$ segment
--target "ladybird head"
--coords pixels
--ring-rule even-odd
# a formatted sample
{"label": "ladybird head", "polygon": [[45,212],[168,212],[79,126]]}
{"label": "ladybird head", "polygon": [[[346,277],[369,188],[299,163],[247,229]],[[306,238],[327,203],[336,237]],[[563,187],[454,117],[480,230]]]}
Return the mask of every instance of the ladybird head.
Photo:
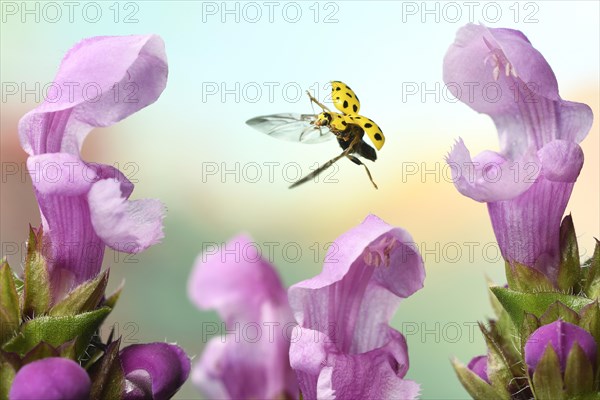
{"label": "ladybird head", "polygon": [[323,113],[318,114],[315,121],[315,125],[318,126],[328,126],[331,122],[332,118],[331,113],[327,112],[323,112]]}

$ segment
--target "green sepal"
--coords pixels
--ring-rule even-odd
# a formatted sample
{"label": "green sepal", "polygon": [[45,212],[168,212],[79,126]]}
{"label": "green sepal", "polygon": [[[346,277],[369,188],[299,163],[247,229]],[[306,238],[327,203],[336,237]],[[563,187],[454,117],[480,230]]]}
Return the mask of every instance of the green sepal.
{"label": "green sepal", "polygon": [[581,269],[577,239],[571,215],[567,215],[563,220],[560,227],[560,260],[558,272],[557,283],[560,290],[566,293],[578,293],[580,289],[579,285]]}
{"label": "green sepal", "polygon": [[533,376],[533,388],[536,400],[559,400],[565,398],[563,388],[563,380],[558,357],[552,346],[547,346],[545,351],[542,357],[539,361],[535,369]]}
{"label": "green sepal", "polygon": [[3,260],[2,264],[0,266],[0,345],[4,343],[14,336],[19,327],[21,318],[20,313],[20,309],[19,298],[14,280],[12,271],[7,262]]}
{"label": "green sepal", "polygon": [[105,299],[104,305],[109,307],[113,310],[118,300],[119,299],[124,286],[124,281],[122,281],[120,285],[118,287],[110,296]]}
{"label": "green sepal", "polygon": [[458,378],[462,385],[472,398],[477,400],[481,399],[502,400],[505,398],[498,394],[492,387],[464,365],[459,362],[455,359],[453,359],[452,364]]}
{"label": "green sepal", "polygon": [[9,389],[12,385],[12,382],[16,373],[20,367],[21,363],[19,357],[11,353],[7,353],[0,351],[0,400],[8,399],[8,395]]}
{"label": "green sepal", "polygon": [[550,292],[556,291],[556,289],[552,283],[544,274],[533,268],[517,262],[510,263],[506,260],[505,265],[505,271],[509,288],[513,290],[527,293]]}
{"label": "green sepal", "polygon": [[79,357],[86,349],[90,339],[94,333],[99,327],[111,310],[109,307],[104,307],[97,310],[80,314],[75,316],[62,316],[58,317],[50,316],[45,316],[30,320],[23,324],[21,328],[21,332],[3,346],[4,350],[18,353],[24,355],[39,343],[43,341],[53,346],[57,347],[64,343],[76,338],[76,352]]}
{"label": "green sepal", "polygon": [[593,392],[594,386],[593,366],[587,356],[578,344],[579,343],[574,343],[568,355],[564,379],[566,394],[570,398],[587,394]]}
{"label": "green sepal", "polygon": [[553,292],[535,293],[524,293],[500,287],[495,287],[490,289],[501,303],[510,316],[517,329],[521,329],[525,312],[530,313],[539,318],[552,304],[558,301],[569,307],[577,312],[592,302],[592,300],[580,297]]}
{"label": "green sepal", "polygon": [[48,309],[50,302],[50,284],[46,261],[42,253],[43,239],[43,231],[41,227],[36,232],[30,225],[29,239],[27,245],[27,253],[25,262],[24,285],[24,299],[23,314],[32,318],[45,313]]}
{"label": "green sepal", "polygon": [[521,354],[524,354],[524,349],[528,339],[534,331],[538,329],[541,325],[539,319],[534,315],[530,313],[525,313],[520,333],[521,342],[520,346],[521,350]]}
{"label": "green sepal", "polygon": [[29,351],[27,353],[23,358],[23,364],[27,364],[38,360],[50,357],[58,357],[59,355],[58,351],[52,346],[44,342],[40,342],[34,347]]}
{"label": "green sepal", "polygon": [[78,360],[76,348],[77,342],[76,338],[71,340],[66,342],[59,346],[57,349],[58,352],[60,357],[64,358],[68,358],[73,360],[76,361]]}
{"label": "green sepal", "polygon": [[586,263],[587,268],[586,269],[587,273],[585,274],[586,278],[584,287],[584,291],[587,296],[593,299],[600,299],[600,242],[597,238],[594,252],[592,256]]}
{"label": "green sepal", "polygon": [[107,270],[95,278],[83,283],[69,293],[65,298],[50,309],[49,315],[54,316],[71,316],[96,309],[102,299],[108,281],[109,271]]}
{"label": "green sepal", "polygon": [[494,282],[488,277],[486,277],[486,281],[488,285],[488,292],[489,300],[492,306],[495,315],[498,319],[500,318],[502,314],[506,314],[506,313],[496,297],[493,294],[490,289],[497,286],[498,285]]}
{"label": "green sepal", "polygon": [[[580,315],[581,316],[579,326],[584,329],[588,331],[594,338],[598,349],[600,349],[600,305],[597,300],[595,302],[585,307],[581,310]],[[596,363],[597,366],[596,371],[596,380],[600,382],[600,351],[598,351]]]}
{"label": "green sepal", "polygon": [[120,360],[119,354],[120,338],[108,345],[103,357],[90,368],[90,376],[92,381],[91,398],[98,399],[121,399],[124,390],[125,382],[124,374]]}
{"label": "green sepal", "polygon": [[491,385],[494,389],[499,398],[506,399],[510,399],[510,394],[508,389],[513,377],[510,367],[510,365],[502,351],[501,345],[494,339],[489,331],[480,323],[480,329],[484,336],[488,350],[487,357],[487,374]]}
{"label": "green sepal", "polygon": [[546,325],[551,323],[560,319],[564,321],[575,325],[579,325],[580,319],[579,314],[563,304],[558,301],[550,305],[548,308],[540,318],[541,325]]}

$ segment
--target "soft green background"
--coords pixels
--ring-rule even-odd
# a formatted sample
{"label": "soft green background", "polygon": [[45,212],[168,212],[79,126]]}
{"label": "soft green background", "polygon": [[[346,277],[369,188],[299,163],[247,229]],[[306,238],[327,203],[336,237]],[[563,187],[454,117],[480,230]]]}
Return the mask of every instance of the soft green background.
{"label": "soft green background", "polygon": [[[214,313],[197,311],[187,300],[186,281],[195,258],[208,243],[222,243],[241,231],[252,235],[258,243],[279,242],[272,259],[287,286],[319,273],[325,245],[372,213],[409,230],[423,251],[427,271],[426,288],[403,303],[391,324],[407,333],[411,362],[408,377],[421,383],[423,399],[466,398],[448,363],[454,355],[465,362],[486,350],[478,334],[469,335],[474,323],[492,315],[486,296],[486,275],[502,284],[503,272],[485,207],[458,194],[446,177],[443,158],[459,135],[474,153],[498,147],[492,120],[449,98],[441,89],[442,59],[458,28],[469,21],[521,29],[548,60],[557,75],[563,98],[590,104],[598,117],[599,81],[599,2],[475,2],[472,16],[464,3],[379,1],[276,3],[271,23],[264,1],[248,5],[232,2],[149,1],[81,3],[77,4],[71,23],[66,6],[57,1],[63,17],[54,23],[56,10],[36,2],[2,2],[1,55],[1,80],[31,88],[51,82],[62,56],[76,42],[88,36],[142,33],[158,33],[165,40],[170,69],[168,86],[157,103],[110,128],[96,130],[88,137],[83,150],[85,160],[119,165],[128,176],[138,180],[133,198],[158,197],[168,206],[164,243],[134,257],[108,251],[105,264],[112,267],[111,287],[126,279],[126,287],[111,320],[126,343],[168,340],[179,343],[191,354],[201,354],[203,323],[219,321]],[[334,143],[309,146],[271,140],[243,124],[252,116],[280,112],[312,112],[307,100],[294,89],[318,88],[317,97],[323,98],[328,80],[341,80],[351,85],[362,100],[362,113],[377,121],[386,135],[387,143],[370,169],[381,189],[373,190],[362,170],[342,161],[334,177],[339,183],[311,183],[290,191],[282,167],[291,162],[290,180],[297,164],[305,174],[316,162],[323,162],[339,152]],[[583,145],[587,160],[567,211],[573,213],[583,253],[591,254],[593,237],[599,235],[599,167],[598,122]],[[3,174],[1,197],[1,243],[23,242],[28,223],[40,223],[30,183],[25,177]],[[34,95],[2,95],[2,163],[21,163],[26,159],[17,139],[17,120],[37,103]],[[206,165],[239,170],[239,180],[232,174],[203,177]],[[187,382],[177,398],[199,398],[199,393]],[[287,243],[298,243],[302,257],[281,251]],[[255,173],[253,161],[262,167],[262,180],[250,183]],[[420,88],[417,95],[402,97],[406,85]],[[268,178],[267,162],[278,163],[271,183]],[[20,8],[15,16],[4,12],[8,3]],[[221,84],[235,92],[221,98]],[[219,87],[218,95],[207,95],[206,87]],[[22,15],[23,5],[41,14]],[[418,7],[416,15],[403,14],[403,9]],[[125,23],[125,17],[133,11],[136,22]],[[302,11],[297,23],[290,22],[298,8]],[[422,88],[437,92],[421,99]],[[239,12],[222,16],[223,6]],[[262,11],[262,18],[253,24],[257,7]],[[203,8],[217,9],[216,15],[203,14]],[[20,253],[8,257],[18,267]],[[98,7],[102,13],[97,22],[91,22]],[[423,16],[423,6],[434,12]],[[269,85],[275,88],[270,99]]]}

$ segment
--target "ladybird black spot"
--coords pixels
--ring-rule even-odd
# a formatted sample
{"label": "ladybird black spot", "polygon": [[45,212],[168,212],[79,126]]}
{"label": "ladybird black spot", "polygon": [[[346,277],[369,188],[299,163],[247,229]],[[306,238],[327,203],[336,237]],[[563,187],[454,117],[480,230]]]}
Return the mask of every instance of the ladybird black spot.
{"label": "ladybird black spot", "polygon": [[367,128],[371,128],[373,125],[370,123],[366,123],[364,126]]}
{"label": "ladybird black spot", "polygon": [[345,100],[343,104],[343,108],[347,108],[348,106],[348,102]]}
{"label": "ladybird black spot", "polygon": [[380,133],[376,133],[374,136],[374,137],[377,141],[381,141],[382,139],[382,137]]}
{"label": "ladybird black spot", "polygon": [[340,99],[339,95],[337,98],[336,96],[336,100],[339,100]]}
{"label": "ladybird black spot", "polygon": [[342,89],[340,87],[336,87],[335,90],[338,91]]}
{"label": "ladybird black spot", "polygon": [[338,113],[337,118],[341,118],[341,114],[340,116]]}
{"label": "ladybird black spot", "polygon": [[360,119],[362,118],[360,116],[357,116],[353,118]]}
{"label": "ladybird black spot", "polygon": [[347,124],[347,122],[346,121],[342,121],[342,125],[346,126]]}
{"label": "ladybird black spot", "polygon": [[346,93],[346,95],[351,98],[352,98],[352,95],[350,93]]}
{"label": "ladybird black spot", "polygon": [[353,111],[356,112],[357,112],[358,108],[356,104],[354,104],[353,107]]}

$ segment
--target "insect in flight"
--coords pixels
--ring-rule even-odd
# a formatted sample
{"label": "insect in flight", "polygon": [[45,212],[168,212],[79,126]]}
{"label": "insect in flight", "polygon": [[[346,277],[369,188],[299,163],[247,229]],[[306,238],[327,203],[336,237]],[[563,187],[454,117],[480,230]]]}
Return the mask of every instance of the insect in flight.
{"label": "insect in flight", "polygon": [[372,184],[377,189],[376,185],[368,168],[355,154],[371,161],[378,159],[376,152],[363,138],[366,133],[376,149],[380,150],[385,141],[381,128],[372,120],[359,114],[360,106],[359,99],[349,86],[340,81],[331,81],[332,91],[332,100],[335,107],[339,112],[333,112],[307,91],[310,100],[321,108],[322,112],[318,114],[306,114],[284,113],[261,116],[256,117],[246,121],[248,125],[270,136],[280,139],[304,143],[319,143],[336,138],[343,151],[337,156],[328,161],[311,173],[292,184],[291,189],[314,178],[345,156],[357,165],[363,165]]}

